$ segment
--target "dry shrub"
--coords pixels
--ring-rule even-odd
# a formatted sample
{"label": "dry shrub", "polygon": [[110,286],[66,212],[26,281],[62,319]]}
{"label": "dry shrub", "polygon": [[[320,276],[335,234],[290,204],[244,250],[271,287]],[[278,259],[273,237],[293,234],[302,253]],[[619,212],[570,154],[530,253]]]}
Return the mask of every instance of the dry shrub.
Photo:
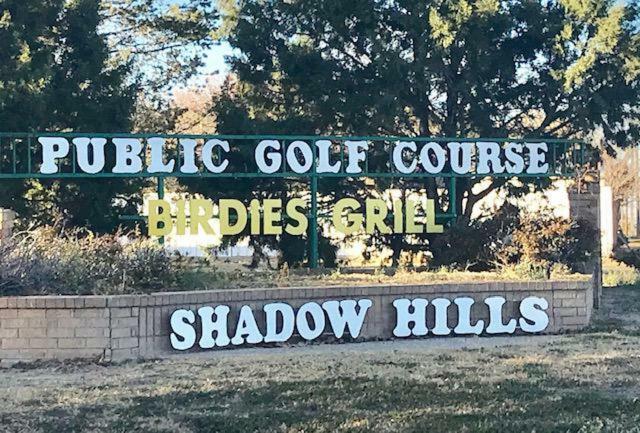
{"label": "dry shrub", "polygon": [[467,222],[463,220],[456,221],[448,231],[434,240],[433,245],[434,257],[433,266],[450,266],[480,271],[495,269],[511,273],[514,277],[533,278],[546,278],[560,265],[572,271],[580,271],[591,258],[596,248],[597,232],[591,223],[582,219],[578,221],[556,216],[548,209],[532,212],[524,211],[511,204],[506,204],[491,217],[482,221]]}
{"label": "dry shrub", "polygon": [[0,248],[0,295],[55,294],[114,294],[135,292],[158,288],[172,282],[172,267],[170,258],[159,244],[147,239],[140,239],[136,233],[99,236],[85,230],[77,229],[61,231],[56,227],[46,226],[16,234],[10,243]]}

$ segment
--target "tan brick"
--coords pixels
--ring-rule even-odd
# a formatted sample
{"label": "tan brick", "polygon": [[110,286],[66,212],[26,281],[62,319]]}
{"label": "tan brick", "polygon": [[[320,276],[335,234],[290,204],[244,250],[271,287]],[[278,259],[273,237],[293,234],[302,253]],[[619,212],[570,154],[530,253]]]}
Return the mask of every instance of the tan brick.
{"label": "tan brick", "polygon": [[109,328],[96,328],[89,327],[85,328],[75,328],[75,337],[107,337],[109,334]]}
{"label": "tan brick", "polygon": [[109,347],[110,339],[106,337],[101,337],[99,338],[87,338],[86,341],[86,347],[89,348],[107,348]]}
{"label": "tan brick", "polygon": [[45,337],[47,336],[47,332],[46,328],[22,328],[18,329],[19,338],[40,338]]}
{"label": "tan brick", "polygon": [[73,309],[49,309],[47,310],[46,311],[46,318],[68,318],[72,317],[73,313]]}
{"label": "tan brick", "polygon": [[55,327],[57,328],[48,328],[47,331],[47,335],[48,337],[59,338],[71,338],[75,336],[75,330],[72,328],[59,328]]}
{"label": "tan brick", "polygon": [[136,327],[137,329],[138,323],[138,318],[136,317],[130,317],[128,318],[120,318],[112,319],[111,324],[111,325],[114,329],[116,328],[131,327]]}
{"label": "tan brick", "polygon": [[111,337],[114,338],[122,338],[131,337],[132,335],[132,329],[127,327],[128,328],[120,328],[112,329],[111,333]]}
{"label": "tan brick", "polygon": [[18,314],[18,310],[16,309],[0,309],[0,319],[15,318],[17,318]]}
{"label": "tan brick", "polygon": [[94,296],[96,297],[85,297],[85,307],[88,308],[103,308],[107,307],[107,299],[104,297],[98,296]]}
{"label": "tan brick", "polygon": [[24,318],[20,318],[22,319],[3,319],[2,322],[2,327],[5,328],[18,328],[27,327],[29,323],[29,320]]}
{"label": "tan brick", "polygon": [[567,308],[554,308],[554,315],[562,317],[571,316],[576,316],[577,314],[577,309],[573,307],[569,307]]}
{"label": "tan brick", "polygon": [[79,309],[74,311],[73,316],[75,318],[103,318],[108,317],[109,311],[105,308],[86,308],[84,309]]}
{"label": "tan brick", "polygon": [[138,339],[134,337],[128,337],[130,338],[125,338],[113,339],[112,342],[112,348],[115,349],[127,349],[134,348],[138,347]]}
{"label": "tan brick", "polygon": [[564,299],[575,298],[576,296],[577,291],[562,290],[558,290],[553,292],[555,300],[556,299]]}
{"label": "tan brick", "polygon": [[111,308],[110,311],[111,318],[124,318],[133,317],[132,310],[131,308]]}
{"label": "tan brick", "polygon": [[29,347],[37,349],[44,349],[53,348],[57,347],[57,339],[51,338],[41,337],[43,338],[29,338]]}
{"label": "tan brick", "polygon": [[58,348],[67,349],[83,348],[86,347],[86,339],[82,338],[59,338],[57,346]]}
{"label": "tan brick", "polygon": [[46,358],[46,355],[47,351],[39,348],[25,348],[19,350],[19,355],[21,359],[27,359],[31,360],[42,359]]}
{"label": "tan brick", "polygon": [[19,338],[15,339],[11,338],[9,339],[3,339],[2,338],[0,347],[2,347],[2,349],[15,349],[30,348],[28,339],[21,339]]}
{"label": "tan brick", "polygon": [[18,312],[18,318],[45,318],[46,310],[44,309],[19,309]]}
{"label": "tan brick", "polygon": [[17,338],[18,336],[18,329],[16,328],[0,328],[0,339],[5,338]]}
{"label": "tan brick", "polygon": [[583,307],[587,304],[586,303],[584,299],[575,298],[573,299],[562,299],[562,307]]}

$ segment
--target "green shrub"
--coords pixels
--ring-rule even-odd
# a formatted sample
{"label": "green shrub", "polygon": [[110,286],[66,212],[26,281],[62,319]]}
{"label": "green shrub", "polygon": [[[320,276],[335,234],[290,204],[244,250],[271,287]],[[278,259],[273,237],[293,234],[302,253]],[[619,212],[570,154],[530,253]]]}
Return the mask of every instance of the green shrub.
{"label": "green shrub", "polygon": [[77,229],[61,232],[57,228],[48,226],[17,234],[8,245],[4,246],[0,252],[0,295],[24,294],[47,294],[66,293],[75,294],[124,293],[157,288],[172,282],[172,264],[170,258],[158,244],[149,240],[121,234],[97,236],[90,232]]}
{"label": "green shrub", "polygon": [[640,271],[634,267],[628,265],[624,263],[611,259],[607,259],[603,261],[603,285],[606,287],[627,286],[640,284]]}

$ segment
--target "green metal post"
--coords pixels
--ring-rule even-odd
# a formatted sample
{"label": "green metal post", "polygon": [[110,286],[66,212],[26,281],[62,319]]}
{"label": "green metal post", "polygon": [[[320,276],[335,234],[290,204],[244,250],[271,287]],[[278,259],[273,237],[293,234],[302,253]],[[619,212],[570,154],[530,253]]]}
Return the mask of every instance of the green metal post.
{"label": "green metal post", "polygon": [[310,184],[311,202],[309,231],[309,265],[311,269],[316,269],[318,266],[318,221],[317,200],[318,186],[317,163],[317,147],[314,140],[313,147],[314,145],[313,154],[313,163]]}
{"label": "green metal post", "polygon": [[[160,200],[164,199],[164,192],[165,194],[164,187],[164,178],[162,177],[158,177],[157,180],[157,191],[158,199]],[[164,236],[159,237],[159,242],[162,246],[164,244],[165,240]]]}

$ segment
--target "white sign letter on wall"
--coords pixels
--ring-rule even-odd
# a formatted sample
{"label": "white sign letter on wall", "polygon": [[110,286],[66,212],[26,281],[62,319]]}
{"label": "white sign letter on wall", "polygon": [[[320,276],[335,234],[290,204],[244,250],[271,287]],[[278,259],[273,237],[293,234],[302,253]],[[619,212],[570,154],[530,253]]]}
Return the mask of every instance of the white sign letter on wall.
{"label": "white sign letter on wall", "polygon": [[342,338],[346,327],[348,326],[350,334],[352,338],[358,338],[365,319],[367,311],[372,305],[372,301],[368,299],[362,299],[357,302],[360,311],[356,312],[356,300],[331,301],[327,301],[322,304],[322,308],[327,312],[331,326],[333,330],[334,334],[337,338]]}
{"label": "white sign letter on wall", "polygon": [[189,310],[180,309],[173,312],[170,319],[170,323],[172,331],[170,338],[171,344],[174,349],[182,351],[192,348],[196,340],[196,333],[194,328],[192,325],[195,321],[195,314]]}
{"label": "white sign letter on wall", "polygon": [[[427,334],[426,317],[426,308],[429,302],[425,299],[417,298],[412,300],[406,299],[397,299],[392,303],[396,310],[396,326],[393,332],[394,336],[399,337],[407,337],[411,335],[418,336],[423,336]],[[410,307],[413,307],[413,312],[409,312]],[[412,323],[414,324],[412,328],[408,327]]]}
{"label": "white sign letter on wall", "polygon": [[[227,346],[230,342],[227,329],[227,319],[230,309],[227,305],[220,305],[215,308],[209,307],[203,307],[198,310],[198,315],[200,316],[202,325],[202,335],[199,343],[200,347],[205,349],[212,348],[216,346],[221,347]],[[217,335],[214,339],[213,335],[214,331]],[[216,318],[213,320],[214,314]]]}
{"label": "white sign letter on wall", "polygon": [[[325,314],[323,309],[316,302],[310,302],[301,306],[297,313],[296,322],[299,334],[306,340],[312,340],[321,335],[325,327]],[[315,328],[311,329],[307,315],[308,314],[312,316]]]}
{"label": "white sign letter on wall", "polygon": [[[285,342],[292,336],[295,324],[295,315],[293,309],[290,305],[283,303],[270,303],[272,304],[267,304],[263,307],[266,317],[266,333],[264,337],[264,343],[277,342]],[[280,314],[282,318],[282,328],[278,333],[277,326],[277,315]]]}
{"label": "white sign letter on wall", "polygon": [[523,317],[519,319],[519,324],[522,331],[532,333],[545,331],[549,323],[549,317],[545,310],[547,310],[549,305],[547,299],[536,297],[528,297],[523,299],[519,307],[520,312]]}
{"label": "white sign letter on wall", "polygon": [[486,329],[486,332],[490,334],[507,333],[514,333],[516,328],[516,320],[512,319],[506,324],[503,323],[503,307],[506,302],[505,298],[498,296],[486,298],[484,302],[489,306],[489,324]]}
{"label": "white sign letter on wall", "polygon": [[244,305],[240,311],[238,322],[235,335],[230,342],[234,345],[242,345],[245,341],[244,335],[246,335],[246,342],[250,344],[256,344],[262,342],[263,338],[258,327],[254,316],[252,310],[248,305]]}

